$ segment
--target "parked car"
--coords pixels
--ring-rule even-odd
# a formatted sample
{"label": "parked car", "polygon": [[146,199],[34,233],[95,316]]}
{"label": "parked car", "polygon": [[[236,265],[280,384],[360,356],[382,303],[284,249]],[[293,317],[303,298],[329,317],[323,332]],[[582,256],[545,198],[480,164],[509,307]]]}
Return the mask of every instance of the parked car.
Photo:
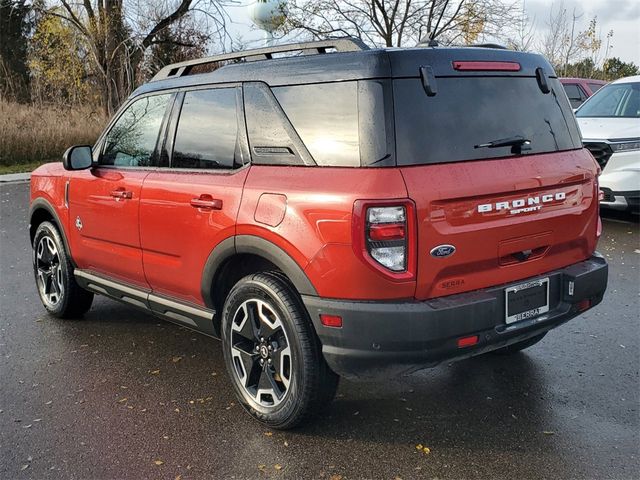
{"label": "parked car", "polygon": [[601,202],[601,207],[629,211],[636,214],[640,213],[640,76],[632,76],[615,81],[600,90],[577,110],[576,115],[583,137],[584,146],[592,153],[602,170],[599,180],[604,197]]}
{"label": "parked car", "polygon": [[79,316],[89,310],[94,293],[105,295],[220,339],[231,383],[242,405],[255,418],[275,428],[290,428],[316,413],[333,399],[340,375],[353,379],[384,378],[492,351],[509,355],[539,342],[548,332],[601,302],[607,284],[607,263],[595,250],[601,229],[598,213],[597,165],[582,145],[574,115],[550,64],[539,55],[487,48],[368,49],[357,40],[343,39],[240,52],[169,65],[131,95],[94,145],[71,147],[59,163],[40,166],[31,176],[30,234],[37,290],[48,313],[63,318]]}
{"label": "parked car", "polygon": [[591,96],[608,82],[601,80],[577,78],[560,78],[560,80],[570,101],[571,105],[574,109],[579,107],[585,100]]}

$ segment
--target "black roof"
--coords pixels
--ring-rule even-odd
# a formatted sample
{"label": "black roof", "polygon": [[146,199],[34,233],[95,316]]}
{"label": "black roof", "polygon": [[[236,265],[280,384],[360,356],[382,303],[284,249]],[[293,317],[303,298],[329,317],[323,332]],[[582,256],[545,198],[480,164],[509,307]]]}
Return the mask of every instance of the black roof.
{"label": "black roof", "polygon": [[[297,44],[290,47],[311,46],[318,49],[318,54],[273,58],[263,49],[196,60],[164,67],[153,80],[139,87],[132,96],[158,91],[199,85],[256,81],[263,82],[271,86],[278,86],[369,79],[419,77],[419,66],[430,66],[436,76],[487,75],[487,71],[458,71],[453,68],[453,61],[489,61],[516,62],[520,64],[520,71],[499,71],[497,75],[535,76],[535,70],[541,66],[548,77],[556,77],[555,72],[546,59],[540,55],[497,48],[473,47],[433,47],[370,49],[361,44],[345,50],[336,49],[336,53],[324,53],[324,47],[317,48],[318,43],[324,45],[332,42],[315,42],[311,44]],[[194,65],[216,63],[220,57],[223,64],[228,57],[242,59],[258,56],[252,52],[259,52],[260,59],[226,64],[208,73],[181,75],[185,68],[190,69]],[[280,51],[297,50],[279,46]],[[174,72],[179,72],[174,76],[167,76]]]}

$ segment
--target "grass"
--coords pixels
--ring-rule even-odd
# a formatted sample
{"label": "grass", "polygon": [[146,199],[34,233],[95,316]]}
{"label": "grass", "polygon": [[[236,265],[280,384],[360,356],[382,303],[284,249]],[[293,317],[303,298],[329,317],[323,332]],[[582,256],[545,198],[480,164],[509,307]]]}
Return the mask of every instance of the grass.
{"label": "grass", "polygon": [[39,165],[51,161],[58,161],[69,146],[80,144],[93,144],[106,123],[106,119],[96,108],[86,107],[63,108],[54,106],[41,106],[18,104],[0,99],[0,173],[13,173],[31,171]]}
{"label": "grass", "polygon": [[45,163],[57,161],[60,159],[52,159],[50,160],[45,160],[37,162],[32,162],[20,164],[6,165],[0,164],[0,175],[7,174],[20,173],[31,172],[41,165]]}

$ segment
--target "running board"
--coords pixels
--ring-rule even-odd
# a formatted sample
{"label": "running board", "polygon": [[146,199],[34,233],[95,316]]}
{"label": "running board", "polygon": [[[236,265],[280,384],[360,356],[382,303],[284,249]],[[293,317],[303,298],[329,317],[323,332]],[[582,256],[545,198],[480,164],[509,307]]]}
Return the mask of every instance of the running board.
{"label": "running board", "polygon": [[74,274],[76,281],[82,288],[95,293],[107,296],[111,298],[148,311],[162,317],[167,320],[196,330],[206,334],[218,337],[218,333],[215,330],[213,320],[216,311],[174,300],[153,293],[149,290],[137,288],[81,269],[75,269]]}

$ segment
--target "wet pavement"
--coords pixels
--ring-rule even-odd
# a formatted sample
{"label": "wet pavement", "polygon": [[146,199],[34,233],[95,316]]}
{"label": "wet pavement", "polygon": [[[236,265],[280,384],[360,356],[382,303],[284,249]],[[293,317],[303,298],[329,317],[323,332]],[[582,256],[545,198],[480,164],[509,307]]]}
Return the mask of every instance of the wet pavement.
{"label": "wet pavement", "polygon": [[640,238],[638,220],[619,215],[604,220],[604,233],[599,248],[611,264],[609,289],[603,304],[550,333],[541,343],[513,357],[486,356],[439,367],[389,382],[371,383],[342,382],[336,399],[319,421],[291,432],[272,431],[250,419],[237,404],[226,374],[219,342],[98,296],[83,320],[63,321],[47,316],[38,299],[31,269],[27,230],[28,184],[0,184],[0,478],[137,478],[258,478],[380,479],[447,478],[638,478],[640,474],[639,370],[640,362]]}

